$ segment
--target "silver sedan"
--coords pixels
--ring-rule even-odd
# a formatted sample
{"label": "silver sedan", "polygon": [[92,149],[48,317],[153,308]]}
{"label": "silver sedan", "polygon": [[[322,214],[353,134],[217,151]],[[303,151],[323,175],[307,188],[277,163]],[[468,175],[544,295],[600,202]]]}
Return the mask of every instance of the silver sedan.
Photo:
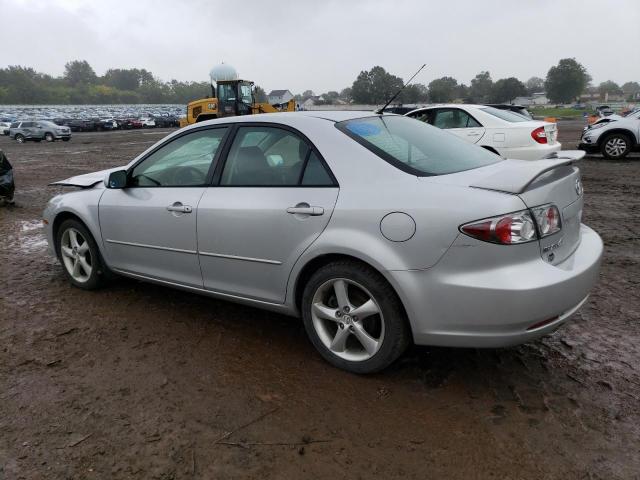
{"label": "silver sedan", "polygon": [[94,289],[113,273],[302,317],[308,336],[321,355],[333,365],[359,374],[381,370],[398,358],[409,344],[469,347],[500,347],[530,341],[555,330],[583,305],[597,279],[603,246],[599,235],[581,223],[583,196],[580,173],[575,164],[584,152],[564,152],[540,161],[507,160],[434,127],[406,117],[358,112],[300,112],[256,115],[208,121],[176,131],[121,168],[74,177],[55,183],[79,188],[51,199],[44,212],[48,241],[69,280],[79,288]]}

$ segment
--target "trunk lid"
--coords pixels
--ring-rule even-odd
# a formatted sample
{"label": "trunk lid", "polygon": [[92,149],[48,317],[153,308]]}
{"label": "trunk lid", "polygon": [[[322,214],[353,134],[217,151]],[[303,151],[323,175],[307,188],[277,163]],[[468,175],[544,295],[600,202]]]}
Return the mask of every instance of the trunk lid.
{"label": "trunk lid", "polygon": [[579,169],[573,163],[584,157],[585,151],[562,151],[553,154],[548,158],[534,161],[514,160],[506,160],[489,166],[453,174],[434,177],[425,177],[425,181],[458,185],[464,185],[474,188],[496,191],[518,196],[528,208],[551,204],[555,204],[561,215],[561,231],[540,240],[540,253],[544,260],[554,265],[560,263],[573,253],[580,241],[580,228],[583,203],[582,186]]}
{"label": "trunk lid", "polygon": [[584,152],[565,151],[557,154],[550,158],[537,161],[523,161],[527,165],[517,164],[507,165],[507,168],[471,185],[477,188],[487,188],[517,194],[529,208],[552,204],[558,208],[561,216],[561,230],[540,240],[540,252],[544,260],[554,265],[560,263],[572,254],[580,243],[580,229],[583,205],[582,183],[579,168],[571,163],[584,157]]}

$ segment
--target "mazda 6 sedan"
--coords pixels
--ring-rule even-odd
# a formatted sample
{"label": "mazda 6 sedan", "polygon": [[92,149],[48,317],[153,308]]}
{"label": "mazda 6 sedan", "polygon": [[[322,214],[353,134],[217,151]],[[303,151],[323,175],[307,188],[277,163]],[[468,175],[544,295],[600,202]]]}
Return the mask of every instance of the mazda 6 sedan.
{"label": "mazda 6 sedan", "polygon": [[52,199],[43,212],[49,243],[73,286],[94,290],[113,273],[301,317],[311,342],[329,363],[359,374],[381,370],[398,358],[409,344],[464,347],[501,347],[531,341],[556,329],[584,304],[597,279],[603,246],[598,234],[581,224],[583,193],[579,170],[574,164],[584,152],[560,152],[556,157],[537,161],[507,160],[442,130],[407,117],[356,112],[299,112],[267,114],[211,120],[178,130],[120,168],[73,177],[55,184],[79,187]]}

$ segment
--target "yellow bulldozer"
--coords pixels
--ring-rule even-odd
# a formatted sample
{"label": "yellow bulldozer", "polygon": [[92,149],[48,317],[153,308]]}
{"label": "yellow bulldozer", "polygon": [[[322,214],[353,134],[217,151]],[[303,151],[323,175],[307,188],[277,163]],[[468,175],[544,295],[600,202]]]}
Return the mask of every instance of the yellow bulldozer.
{"label": "yellow bulldozer", "polygon": [[211,119],[240,115],[246,115],[262,113],[269,113],[287,111],[295,111],[295,100],[291,99],[287,103],[274,105],[267,103],[256,103],[254,93],[254,82],[239,79],[235,69],[228,64],[222,64],[211,69],[211,77],[212,97],[191,101],[187,106],[186,117],[180,120],[180,127]]}

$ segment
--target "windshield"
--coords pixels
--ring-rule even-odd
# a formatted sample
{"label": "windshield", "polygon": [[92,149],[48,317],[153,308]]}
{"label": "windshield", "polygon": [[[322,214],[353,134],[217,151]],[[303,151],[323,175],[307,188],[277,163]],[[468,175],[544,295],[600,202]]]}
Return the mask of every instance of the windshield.
{"label": "windshield", "polygon": [[335,123],[338,129],[380,157],[403,171],[420,176],[442,175],[477,168],[495,163],[502,160],[499,156],[480,147],[468,143],[445,131],[407,117],[399,116],[373,116]]}
{"label": "windshield", "polygon": [[502,110],[491,107],[484,107],[479,109],[484,112],[490,114],[503,120],[509,122],[521,122],[530,121],[530,119],[520,114],[510,111],[506,110]]}

